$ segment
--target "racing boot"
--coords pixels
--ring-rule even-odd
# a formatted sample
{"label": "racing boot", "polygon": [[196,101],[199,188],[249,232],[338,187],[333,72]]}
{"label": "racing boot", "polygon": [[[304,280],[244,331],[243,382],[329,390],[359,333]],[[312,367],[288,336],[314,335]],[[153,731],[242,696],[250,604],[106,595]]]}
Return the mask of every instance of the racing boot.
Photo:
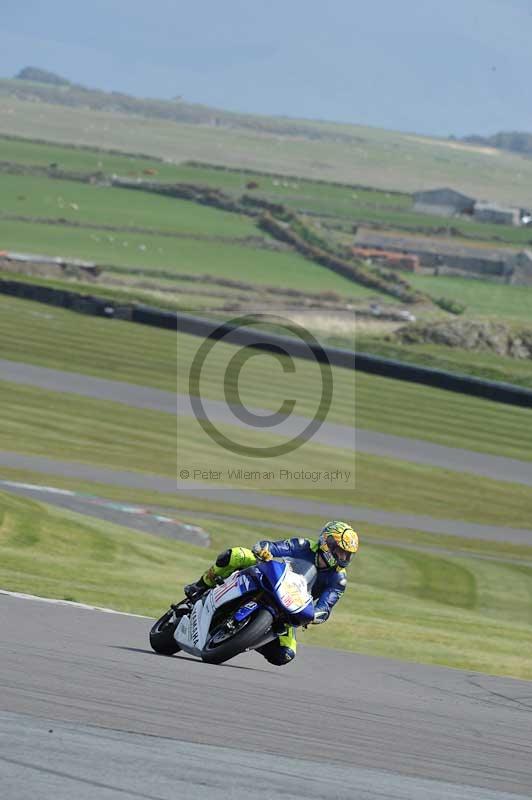
{"label": "racing boot", "polygon": [[187,598],[188,599],[194,602],[200,598],[210,588],[201,576],[197,581],[188,585],[184,586],[184,593]]}
{"label": "racing boot", "polygon": [[256,563],[256,558],[252,551],[242,547],[234,547],[220,553],[215,562],[197,581],[184,587],[184,592],[187,598],[193,602],[200,598],[204,593],[228,577],[236,570],[248,567]]}

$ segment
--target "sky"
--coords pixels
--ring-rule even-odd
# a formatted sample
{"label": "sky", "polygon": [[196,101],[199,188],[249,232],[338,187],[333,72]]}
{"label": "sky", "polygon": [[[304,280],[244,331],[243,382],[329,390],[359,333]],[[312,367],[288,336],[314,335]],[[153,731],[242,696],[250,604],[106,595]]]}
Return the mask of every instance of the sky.
{"label": "sky", "polygon": [[193,3],[176,0],[92,0],[84,3],[74,0],[1,0],[0,77],[11,77],[26,65],[50,70],[83,85],[148,97],[174,97],[231,110],[353,123],[438,136],[489,135],[501,130],[532,131],[532,0],[371,0],[361,3],[356,0],[270,0],[260,3],[249,0],[199,0]]}

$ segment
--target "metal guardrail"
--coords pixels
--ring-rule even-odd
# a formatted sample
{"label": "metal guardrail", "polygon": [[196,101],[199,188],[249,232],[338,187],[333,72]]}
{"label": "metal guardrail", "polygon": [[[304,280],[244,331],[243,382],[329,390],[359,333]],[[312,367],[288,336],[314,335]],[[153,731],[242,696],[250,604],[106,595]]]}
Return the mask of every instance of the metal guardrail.
{"label": "metal guardrail", "polygon": [[255,329],[239,327],[184,313],[167,311],[143,305],[121,305],[106,299],[24,282],[0,279],[0,293],[38,301],[97,316],[112,317],[202,337],[223,338],[224,342],[249,346],[321,362],[328,361],[331,365],[349,369],[353,369],[391,379],[406,381],[522,407],[532,408],[532,390],[511,384],[503,383],[416,365],[340,348],[325,346],[291,337]]}

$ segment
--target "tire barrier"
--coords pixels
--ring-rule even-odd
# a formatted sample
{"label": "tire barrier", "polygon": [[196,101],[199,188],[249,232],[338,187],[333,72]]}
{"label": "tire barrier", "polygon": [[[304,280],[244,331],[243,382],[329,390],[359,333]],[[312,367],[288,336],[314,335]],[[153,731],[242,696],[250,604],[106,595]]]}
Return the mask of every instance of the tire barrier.
{"label": "tire barrier", "polygon": [[309,343],[268,332],[241,328],[233,330],[228,323],[216,323],[211,320],[182,313],[177,313],[176,317],[178,332],[205,337],[215,334],[219,339],[223,336],[225,342],[256,347],[261,349],[279,352],[279,348],[296,357],[322,361],[326,358],[331,365],[351,369],[392,379],[412,382],[508,404],[532,408],[532,391],[515,385],[478,378],[425,367],[334,347],[324,346],[318,349]]}
{"label": "tire barrier", "polygon": [[396,380],[411,382],[521,407],[532,408],[532,391],[523,387],[425,367],[334,347],[324,346],[318,349],[312,344],[293,338],[251,328],[234,328],[228,323],[187,314],[168,311],[144,305],[121,305],[107,299],[19,281],[0,279],[0,293],[62,307],[74,311],[98,316],[125,320],[205,338],[210,337],[223,338],[226,342],[258,348],[273,352],[285,351],[294,357],[323,361],[328,360],[331,365],[363,372]]}
{"label": "tire barrier", "polygon": [[62,307],[75,312],[104,317],[108,317],[131,321],[133,309],[131,305],[118,304],[108,299],[90,295],[86,295],[66,290],[23,282],[19,281],[0,279],[0,293],[24,299],[31,300],[51,305]]}

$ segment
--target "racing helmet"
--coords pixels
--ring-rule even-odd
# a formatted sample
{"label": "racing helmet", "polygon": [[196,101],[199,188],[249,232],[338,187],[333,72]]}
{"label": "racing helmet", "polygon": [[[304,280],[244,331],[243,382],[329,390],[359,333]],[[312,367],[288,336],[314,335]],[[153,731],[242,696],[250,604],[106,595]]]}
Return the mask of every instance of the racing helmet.
{"label": "racing helmet", "polygon": [[358,551],[359,543],[358,535],[350,525],[340,521],[328,521],[320,533],[318,545],[318,555],[321,555],[323,559],[329,568],[337,567],[342,568],[347,567],[351,560],[352,556]]}

